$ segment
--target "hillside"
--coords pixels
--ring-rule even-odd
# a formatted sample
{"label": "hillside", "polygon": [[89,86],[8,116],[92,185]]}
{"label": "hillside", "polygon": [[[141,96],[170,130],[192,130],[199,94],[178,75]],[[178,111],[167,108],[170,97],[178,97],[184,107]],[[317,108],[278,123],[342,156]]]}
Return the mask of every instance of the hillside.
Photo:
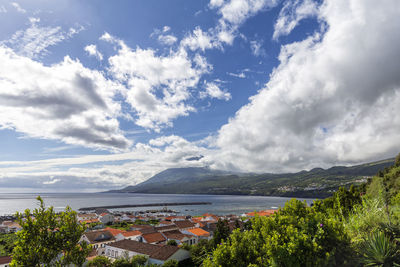
{"label": "hillside", "polygon": [[381,170],[394,164],[394,158],[380,161],[348,167],[336,166],[328,169],[316,168],[309,171],[303,171],[295,173],[271,174],[231,173],[223,171],[206,168],[176,168],[168,169],[152,177],[143,183],[133,186],[129,186],[120,190],[114,190],[109,192],[155,193],[186,194],[221,194],[254,195],[285,196],[292,197],[326,197],[341,186],[347,186],[351,184],[357,184],[365,182],[368,178],[374,175]]}

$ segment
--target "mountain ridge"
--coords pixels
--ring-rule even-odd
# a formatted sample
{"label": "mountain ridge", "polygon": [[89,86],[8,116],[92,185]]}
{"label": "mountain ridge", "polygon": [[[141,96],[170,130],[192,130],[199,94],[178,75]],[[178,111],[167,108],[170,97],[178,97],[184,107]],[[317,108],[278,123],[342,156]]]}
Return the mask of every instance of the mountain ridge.
{"label": "mountain ridge", "polygon": [[152,193],[175,194],[212,194],[253,195],[299,197],[326,197],[341,186],[348,186],[365,182],[380,170],[390,166],[394,164],[394,158],[350,166],[334,166],[327,169],[317,168],[307,171],[303,170],[295,173],[241,173],[218,170],[214,170],[208,167],[196,167],[174,168],[167,169],[155,175],[142,183],[132,186],[128,186],[119,190],[112,190],[107,192],[130,193]]}

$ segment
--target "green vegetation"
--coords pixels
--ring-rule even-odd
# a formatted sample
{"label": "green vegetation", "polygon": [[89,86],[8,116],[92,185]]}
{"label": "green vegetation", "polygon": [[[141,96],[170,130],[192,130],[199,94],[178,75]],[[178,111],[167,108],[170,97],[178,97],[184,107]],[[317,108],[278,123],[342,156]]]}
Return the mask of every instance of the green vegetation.
{"label": "green vegetation", "polygon": [[389,159],[376,162],[359,165],[350,167],[338,166],[327,169],[316,168],[310,171],[303,171],[296,173],[272,174],[268,173],[264,174],[250,174],[248,173],[236,174],[205,168],[176,168],[168,169],[154,176],[148,180],[136,186],[129,186],[121,190],[111,192],[161,193],[188,194],[225,194],[248,195],[262,195],[275,196],[324,198],[329,196],[341,187],[349,188],[351,184],[360,185],[380,170],[393,165],[395,159]]}
{"label": "green vegetation", "polygon": [[67,207],[65,211],[58,214],[55,213],[53,207],[46,209],[42,200],[39,196],[40,207],[33,210],[32,215],[29,209],[25,210],[24,214],[17,213],[18,221],[22,228],[17,234],[17,239],[12,254],[12,261],[11,266],[66,266],[70,264],[74,264],[80,267],[84,263],[91,248],[86,242],[78,243],[85,229],[83,225],[79,224],[76,216],[76,212]]}
{"label": "green vegetation", "polygon": [[[150,264],[148,264],[148,259],[146,256],[140,255],[133,256],[132,258],[129,258],[128,254],[126,254],[121,257],[117,259],[113,262],[106,257],[104,256],[98,256],[92,260],[88,262],[88,267],[140,267],[144,266],[149,267],[160,267],[160,265]],[[174,260],[168,260],[161,266],[164,267],[178,267],[179,265],[178,261]]]}
{"label": "green vegetation", "polygon": [[11,253],[15,245],[17,238],[15,233],[0,233],[0,256],[6,256],[11,255]]}
{"label": "green vegetation", "polygon": [[275,214],[269,217],[256,217],[245,224],[245,230],[236,229],[219,243],[214,241],[204,241],[190,248],[193,264],[197,266],[324,266],[400,266],[400,153],[393,166],[385,168],[366,183],[359,186],[352,186],[348,189],[340,188],[331,197],[316,201],[310,208],[306,203],[294,199],[289,202]]}

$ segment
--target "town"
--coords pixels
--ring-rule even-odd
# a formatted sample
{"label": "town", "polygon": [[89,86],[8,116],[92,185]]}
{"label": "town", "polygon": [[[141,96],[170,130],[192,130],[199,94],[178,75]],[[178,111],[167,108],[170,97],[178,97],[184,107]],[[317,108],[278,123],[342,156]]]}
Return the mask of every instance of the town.
{"label": "town", "polygon": [[[256,215],[261,216],[268,216],[278,211],[273,209],[234,215],[226,215],[222,216],[206,213],[199,216],[180,215],[175,211],[164,208],[160,210],[136,211],[111,211],[103,209],[98,209],[94,211],[77,213],[77,221],[87,227],[82,236],[80,242],[84,241],[91,245],[92,249],[87,258],[86,263],[94,259],[98,256],[104,256],[113,261],[122,257],[141,255],[147,257],[147,263],[161,265],[170,260],[181,262],[190,259],[190,252],[186,247],[197,244],[202,240],[212,240],[219,221],[224,223],[230,232],[237,228],[243,229],[248,221]],[[0,220],[0,233],[14,233],[22,229],[13,216],[2,216]],[[1,256],[0,261],[0,266],[7,266],[11,261],[11,256]]]}

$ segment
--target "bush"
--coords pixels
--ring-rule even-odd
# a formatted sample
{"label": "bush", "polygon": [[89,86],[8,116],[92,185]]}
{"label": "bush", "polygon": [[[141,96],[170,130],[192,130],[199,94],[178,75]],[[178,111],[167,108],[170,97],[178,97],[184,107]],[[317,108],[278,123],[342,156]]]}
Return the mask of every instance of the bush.
{"label": "bush", "polygon": [[111,260],[104,256],[97,256],[97,257],[90,261],[89,261],[87,266],[90,267],[111,267],[112,265]]}
{"label": "bush", "polygon": [[296,200],[291,200],[276,214],[270,217],[255,217],[252,221],[252,229],[248,231],[242,232],[235,230],[227,242],[222,242],[213,253],[204,263],[205,266],[247,266],[251,264],[255,266],[335,266],[348,264],[348,260],[351,256],[349,239],[344,230],[340,221],[328,217],[324,214],[308,207],[306,203]]}

